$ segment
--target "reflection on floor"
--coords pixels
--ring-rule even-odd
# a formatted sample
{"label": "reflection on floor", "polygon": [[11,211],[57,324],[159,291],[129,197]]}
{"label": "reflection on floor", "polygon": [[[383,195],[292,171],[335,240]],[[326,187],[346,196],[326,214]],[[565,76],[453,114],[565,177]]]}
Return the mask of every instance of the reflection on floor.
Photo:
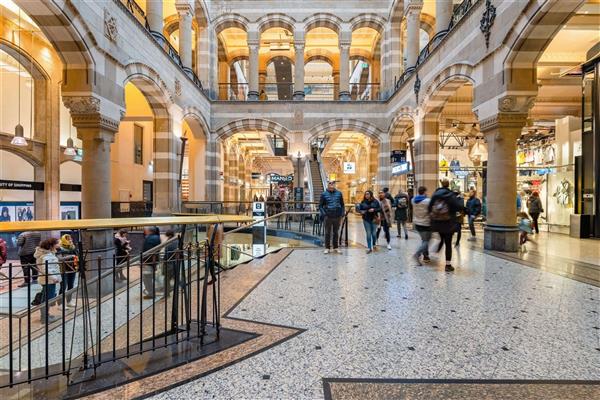
{"label": "reflection on floor", "polygon": [[[206,398],[324,398],[323,378],[466,379],[597,380],[600,374],[600,288],[465,248],[456,253],[456,273],[444,273],[442,260],[436,260],[428,266],[418,267],[409,259],[418,244],[412,233],[408,241],[393,239],[393,251],[381,250],[371,255],[365,254],[364,249],[346,249],[343,255],[324,255],[318,250],[295,250],[247,296],[231,311],[230,316],[264,323],[302,328],[304,332],[278,345],[211,374],[156,395],[155,399]],[[590,389],[596,397],[600,385]]]}

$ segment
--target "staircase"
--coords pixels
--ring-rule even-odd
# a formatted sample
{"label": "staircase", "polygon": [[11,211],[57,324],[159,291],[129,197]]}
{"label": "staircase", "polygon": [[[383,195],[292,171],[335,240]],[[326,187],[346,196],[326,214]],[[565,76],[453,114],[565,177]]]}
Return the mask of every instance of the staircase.
{"label": "staircase", "polygon": [[310,167],[311,175],[313,190],[313,197],[314,201],[319,202],[320,197],[324,190],[323,182],[320,170],[319,162],[314,160],[310,160]]}

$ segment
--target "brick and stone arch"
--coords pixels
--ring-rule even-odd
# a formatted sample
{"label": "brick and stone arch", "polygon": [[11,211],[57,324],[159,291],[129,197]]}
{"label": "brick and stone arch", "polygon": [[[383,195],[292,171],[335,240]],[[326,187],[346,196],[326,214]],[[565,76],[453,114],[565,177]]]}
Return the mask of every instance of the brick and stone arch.
{"label": "brick and stone arch", "polygon": [[223,14],[218,16],[213,22],[214,31],[217,35],[224,30],[230,28],[238,28],[246,32],[248,32],[249,23],[248,19],[240,15],[235,13],[229,14]]}
{"label": "brick and stone arch", "polygon": [[219,128],[214,132],[213,137],[223,140],[228,138],[239,132],[250,131],[258,131],[267,132],[282,137],[289,142],[289,138],[290,138],[288,129],[276,122],[264,119],[248,118],[233,121]]}
{"label": "brick and stone arch", "polygon": [[171,94],[167,90],[165,84],[155,71],[144,64],[138,63],[133,63],[126,66],[127,77],[124,84],[131,82],[143,93],[154,115],[153,159],[154,163],[154,214],[165,214],[178,209],[178,182],[179,178],[178,171],[178,156],[180,149],[179,140],[174,136],[169,109],[173,103]]}
{"label": "brick and stone arch", "polygon": [[280,13],[269,13],[260,18],[257,22],[259,35],[265,31],[272,28],[282,28],[294,33],[294,25],[296,21],[288,15]]}
{"label": "brick and stone arch", "polygon": [[420,22],[420,29],[424,31],[428,34],[429,38],[429,40],[431,40],[435,34],[435,17],[429,14],[423,13],[421,13]]}
{"label": "brick and stone arch", "polygon": [[314,48],[309,50],[310,51],[305,52],[305,59],[304,63],[305,65],[313,61],[322,61],[327,62],[331,66],[334,71],[339,70],[339,65],[338,58],[333,54],[327,50],[318,48]]}
{"label": "brick and stone arch", "polygon": [[338,17],[332,14],[328,13],[318,13],[312,15],[308,17],[303,21],[305,25],[304,31],[307,32],[315,28],[323,27],[331,29],[339,35],[341,31],[342,20]]}
{"label": "brick and stone arch", "polygon": [[350,20],[351,31],[366,27],[374,29],[382,35],[384,31],[386,22],[385,18],[379,15],[372,13],[363,13],[365,14],[360,14],[354,17]]}
{"label": "brick and stone arch", "polygon": [[361,133],[376,141],[381,141],[384,135],[379,128],[367,122],[354,119],[338,118],[339,119],[334,119],[318,124],[309,130],[309,141],[313,140],[315,137],[337,131],[353,131]]}
{"label": "brick and stone arch", "polygon": [[501,81],[507,90],[515,89],[520,90],[527,89],[537,91],[537,62],[554,37],[586,0],[537,0],[531,2],[513,24],[513,28],[504,40],[505,45],[509,50],[503,62],[504,67],[501,73],[503,74]]}
{"label": "brick and stone arch", "polygon": [[428,85],[420,102],[420,107],[426,115],[432,114],[438,117],[441,112],[448,99],[462,86],[467,83],[475,84],[475,80],[473,76],[473,67],[468,64],[456,64],[447,68],[436,76],[434,80]]}

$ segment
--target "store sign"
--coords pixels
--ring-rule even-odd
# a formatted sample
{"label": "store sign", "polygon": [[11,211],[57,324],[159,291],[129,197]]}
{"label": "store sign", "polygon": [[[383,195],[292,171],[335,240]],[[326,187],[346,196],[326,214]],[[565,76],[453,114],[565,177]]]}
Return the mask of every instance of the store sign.
{"label": "store sign", "polygon": [[407,151],[405,150],[392,150],[391,155],[391,163],[393,164],[397,164],[406,163],[407,161]]}
{"label": "store sign", "polygon": [[255,179],[260,179],[261,173],[259,172],[252,172],[251,175],[251,179],[257,180]]}
{"label": "store sign", "polygon": [[294,177],[293,174],[287,175],[288,176],[284,176],[277,174],[271,174],[270,177],[270,182],[273,183],[287,183],[292,182]]}
{"label": "store sign", "polygon": [[396,176],[399,175],[407,174],[411,170],[410,165],[410,163],[406,162],[393,166],[392,169],[392,175]]}
{"label": "store sign", "polygon": [[29,190],[44,191],[44,182],[36,182],[18,181],[4,180],[0,180],[0,189],[11,190]]}
{"label": "store sign", "polygon": [[343,173],[346,174],[355,174],[356,172],[356,166],[354,162],[344,162],[343,165]]}

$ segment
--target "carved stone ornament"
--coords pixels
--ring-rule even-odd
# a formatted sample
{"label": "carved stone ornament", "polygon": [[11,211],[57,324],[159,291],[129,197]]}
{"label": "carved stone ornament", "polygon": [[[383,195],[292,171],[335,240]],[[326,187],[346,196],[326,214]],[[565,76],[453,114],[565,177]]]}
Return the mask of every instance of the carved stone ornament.
{"label": "carved stone ornament", "polygon": [[498,107],[500,111],[506,112],[515,111],[516,101],[516,97],[514,96],[506,96],[500,99],[499,98],[499,102]]}
{"label": "carved stone ornament", "polygon": [[63,102],[68,109],[70,110],[71,114],[92,114],[99,113],[100,109],[100,99],[96,98],[92,96],[63,96]]}
{"label": "carved stone ornament", "polygon": [[174,92],[176,96],[181,96],[182,92],[182,86],[180,81],[176,77],[174,84]]}
{"label": "carved stone ornament", "polygon": [[416,97],[417,103],[418,103],[420,88],[421,90],[421,81],[417,72],[414,85],[414,92]]}
{"label": "carved stone ornament", "polygon": [[117,41],[118,34],[117,21],[115,17],[110,14],[106,9],[104,12],[104,34],[111,42],[116,43]]}
{"label": "carved stone ornament", "polygon": [[498,100],[498,107],[499,111],[503,112],[526,113],[532,108],[535,102],[536,98],[535,96],[522,96],[508,95],[503,97]]}
{"label": "carved stone ornament", "polygon": [[485,38],[486,48],[489,48],[489,40],[492,26],[493,26],[496,15],[496,7],[492,5],[491,0],[486,0],[485,9],[480,22],[480,29],[484,35]]}

